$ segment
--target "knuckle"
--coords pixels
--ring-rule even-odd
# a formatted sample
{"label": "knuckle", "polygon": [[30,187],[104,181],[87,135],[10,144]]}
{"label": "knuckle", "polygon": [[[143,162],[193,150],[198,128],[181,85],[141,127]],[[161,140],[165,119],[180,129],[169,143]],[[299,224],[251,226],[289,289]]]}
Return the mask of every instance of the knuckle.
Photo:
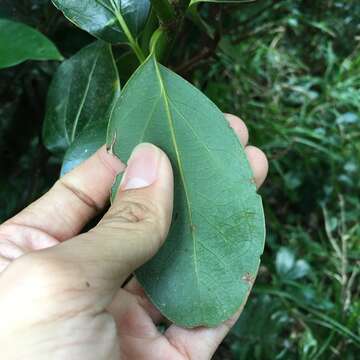
{"label": "knuckle", "polygon": [[137,223],[146,219],[151,215],[151,211],[148,206],[138,202],[130,201],[123,201],[118,205],[111,210],[111,214],[113,218],[120,222]]}
{"label": "knuckle", "polygon": [[144,234],[151,234],[153,238],[158,238],[162,239],[164,237],[167,230],[163,220],[163,217],[158,206],[150,201],[143,201],[139,200],[123,200],[111,208],[99,225],[99,226],[112,229],[118,229],[137,232],[139,235]]}
{"label": "knuckle", "polygon": [[149,206],[139,202],[131,201],[123,201],[115,207],[111,209],[110,215],[118,221],[122,222],[133,223],[138,223],[152,217],[154,213],[153,209]]}
{"label": "knuckle", "polygon": [[142,201],[121,201],[120,203],[110,209],[108,218],[119,223],[138,224],[139,226],[142,224],[153,224],[157,225],[160,218],[158,209],[156,205],[149,201],[146,202]]}
{"label": "knuckle", "polygon": [[71,178],[69,174],[58,180],[53,187],[55,191],[59,190],[68,194],[78,201],[96,212],[100,211],[101,207],[96,202],[86,191],[77,185],[73,184],[74,183],[70,180]]}

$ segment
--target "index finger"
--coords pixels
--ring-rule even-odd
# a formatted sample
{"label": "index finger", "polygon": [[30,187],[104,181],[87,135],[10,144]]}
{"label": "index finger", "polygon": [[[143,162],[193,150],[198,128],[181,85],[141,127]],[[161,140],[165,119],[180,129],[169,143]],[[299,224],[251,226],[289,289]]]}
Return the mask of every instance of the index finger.
{"label": "index finger", "polygon": [[114,156],[108,153],[104,145],[96,153],[83,163],[60,179],[55,184],[46,194],[12,218],[3,224],[14,224],[37,229],[46,233],[60,241],[66,240],[78,234],[87,223],[107,205],[110,194],[110,191],[116,175],[125,169],[125,165],[118,159]]}

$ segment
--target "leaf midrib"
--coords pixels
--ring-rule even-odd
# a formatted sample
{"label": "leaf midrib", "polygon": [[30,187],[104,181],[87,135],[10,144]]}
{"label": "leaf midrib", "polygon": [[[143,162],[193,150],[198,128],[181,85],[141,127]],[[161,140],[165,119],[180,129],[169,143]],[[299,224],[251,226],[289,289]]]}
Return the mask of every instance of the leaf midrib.
{"label": "leaf midrib", "polygon": [[[180,175],[182,183],[183,183],[186,201],[189,216],[190,228],[190,232],[192,237],[193,243],[194,259],[193,257],[194,269],[198,291],[199,299],[201,303],[200,283],[197,262],[197,248],[196,241],[194,233],[194,226],[192,216],[192,212],[191,208],[189,195],[185,179],[179,148],[177,143],[176,136],[173,123],[173,119],[170,108],[168,96],[158,64],[155,58],[153,60],[156,73],[160,86],[160,95],[163,99],[167,117],[169,128],[170,128],[171,138],[174,148],[178,165]],[[205,317],[202,315],[203,319]]]}
{"label": "leaf midrib", "polygon": [[96,66],[99,58],[101,54],[101,51],[100,51],[95,59],[92,67],[88,77],[86,86],[85,91],[81,100],[80,104],[72,129],[71,138],[71,142],[73,142],[74,141],[78,123],[80,118],[81,113],[85,104],[86,98],[88,94],[90,87],[90,85]]}

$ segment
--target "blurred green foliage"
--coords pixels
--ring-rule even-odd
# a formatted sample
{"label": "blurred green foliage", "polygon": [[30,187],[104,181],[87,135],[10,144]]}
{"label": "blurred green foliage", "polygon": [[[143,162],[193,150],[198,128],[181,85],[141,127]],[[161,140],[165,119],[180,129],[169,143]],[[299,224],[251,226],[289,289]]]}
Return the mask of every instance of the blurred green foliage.
{"label": "blurred green foliage", "polygon": [[[360,133],[360,3],[355,0],[279,0],[275,1],[259,0],[252,3],[236,5],[203,5],[199,8],[200,18],[190,15],[170,60],[170,66],[199,87],[225,111],[235,113],[245,120],[250,130],[251,142],[266,151],[270,161],[270,175],[261,192],[265,203],[268,229],[267,244],[259,276],[253,293],[239,321],[216,354],[214,359],[350,359],[357,359],[360,348]],[[53,157],[43,147],[40,135],[49,81],[58,64],[29,62],[0,72],[0,146],[1,162],[0,193],[0,220],[4,220],[46,191],[57,178],[61,160]],[[91,41],[91,37],[73,27],[46,1],[19,1],[1,0],[0,16],[17,19],[37,28],[53,40],[65,56],[69,56]],[[198,27],[207,28],[208,35],[199,35]]]}

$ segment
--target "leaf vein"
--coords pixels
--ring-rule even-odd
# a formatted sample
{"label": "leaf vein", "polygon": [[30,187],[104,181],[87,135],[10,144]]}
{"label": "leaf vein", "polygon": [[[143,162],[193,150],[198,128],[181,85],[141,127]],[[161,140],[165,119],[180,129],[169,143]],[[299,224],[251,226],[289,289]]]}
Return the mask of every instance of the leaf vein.
{"label": "leaf vein", "polygon": [[[196,240],[194,234],[194,227],[192,217],[191,203],[184,174],[180,151],[177,143],[176,136],[174,128],[173,119],[170,108],[169,99],[166,90],[159,67],[155,58],[153,60],[156,73],[160,86],[160,95],[163,99],[169,127],[172,141],[176,155],[180,176],[184,189],[186,201],[189,217],[190,226],[190,230],[193,241],[193,252],[194,254],[193,259],[195,276],[197,284],[199,301],[201,304],[201,296],[198,266],[197,261],[197,247]],[[202,312],[202,318],[204,318],[204,314]]]}
{"label": "leaf vein", "polygon": [[172,104],[174,109],[179,115],[183,120],[188,127],[200,143],[208,153],[210,157],[218,167],[223,167],[223,164],[218,161],[213,155],[211,152],[210,148],[204,143],[191,124],[185,117],[181,112],[176,106],[174,102],[170,101]]}
{"label": "leaf vein", "polygon": [[81,113],[85,104],[86,98],[88,94],[90,89],[90,85],[98,60],[100,56],[101,53],[100,50],[95,60],[91,69],[88,77],[86,86],[85,91],[82,97],[78,111],[75,118],[74,123],[72,128],[71,141],[74,141],[78,123],[80,118]]}

